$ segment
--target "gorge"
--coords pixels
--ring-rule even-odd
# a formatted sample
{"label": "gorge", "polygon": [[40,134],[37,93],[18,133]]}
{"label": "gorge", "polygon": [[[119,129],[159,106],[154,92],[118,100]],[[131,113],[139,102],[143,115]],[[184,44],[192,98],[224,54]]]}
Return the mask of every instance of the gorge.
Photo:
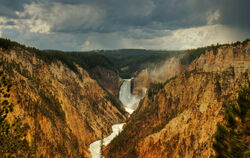
{"label": "gorge", "polygon": [[97,0],[0,0],[0,158],[250,158],[250,0]]}
{"label": "gorge", "polygon": [[[158,54],[153,51],[149,52],[142,50],[132,57],[125,53],[127,50],[111,52],[91,52],[67,53],[59,51],[43,51],[16,43],[5,39],[0,39],[0,61],[1,69],[7,77],[8,82],[12,83],[8,100],[14,104],[14,108],[8,117],[9,122],[19,116],[25,125],[27,134],[23,139],[26,139],[30,146],[29,152],[25,152],[26,156],[31,155],[35,157],[95,157],[99,158],[101,153],[106,157],[186,157],[211,157],[215,155],[212,145],[218,122],[224,124],[225,109],[230,101],[235,100],[239,90],[247,85],[249,81],[250,53],[250,40],[238,43],[213,46],[178,52],[162,52]],[[117,66],[113,61],[123,62],[124,58],[137,61],[135,66],[126,61]],[[145,60],[140,60],[144,53],[148,56]],[[147,59],[157,56],[147,64]],[[121,79],[125,76],[134,77],[129,79]]]}

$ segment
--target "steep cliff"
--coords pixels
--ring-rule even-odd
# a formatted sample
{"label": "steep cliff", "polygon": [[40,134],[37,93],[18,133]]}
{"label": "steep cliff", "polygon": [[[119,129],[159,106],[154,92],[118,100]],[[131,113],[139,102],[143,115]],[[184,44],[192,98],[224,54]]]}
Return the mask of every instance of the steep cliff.
{"label": "steep cliff", "polygon": [[[177,74],[185,72],[185,71],[195,69],[195,67],[193,64],[190,68],[190,64],[195,60],[201,56],[202,56],[201,59],[204,59],[204,54],[208,51],[216,53],[217,51],[221,51],[223,47],[225,48],[231,46],[228,44],[216,44],[218,45],[213,45],[199,48],[182,51],[178,53],[173,56],[167,58],[166,57],[164,62],[156,63],[152,66],[146,68],[140,72],[138,74],[133,81],[134,86],[133,93],[135,95],[139,95],[142,90],[146,87],[148,88],[151,83],[159,83],[164,82],[169,79],[175,77]],[[197,68],[202,66],[202,62],[200,64],[196,66]],[[206,65],[208,66],[212,64],[212,63],[208,64]],[[215,62],[220,63],[220,60]],[[236,41],[236,43],[234,45],[238,43]],[[209,58],[212,59],[213,61],[213,58]],[[219,48],[218,50],[216,49]]]}
{"label": "steep cliff", "polygon": [[213,135],[217,127],[217,123],[223,123],[226,103],[237,97],[237,91],[248,83],[250,75],[250,41],[234,46],[225,46],[212,50],[208,51],[190,64],[186,69],[190,70],[180,74],[162,84],[157,84],[150,87],[146,96],[141,102],[137,110],[133,113],[121,134],[112,141],[110,145],[106,148],[105,155],[108,157],[141,157],[145,158],[160,157],[211,157],[215,154],[212,148]]}
{"label": "steep cliff", "polygon": [[149,82],[149,77],[147,69],[145,69],[141,71],[132,81],[132,92],[134,95],[143,96],[144,96],[148,87],[150,80]]}
{"label": "steep cliff", "polygon": [[119,96],[119,90],[121,85],[123,81],[119,76],[118,74],[111,70],[107,69],[103,67],[98,66],[92,69],[91,68],[91,73],[94,79],[97,80],[100,85],[105,88],[108,92],[117,97]]}
{"label": "steep cliff", "polygon": [[25,123],[29,126],[27,138],[32,148],[33,155],[37,157],[41,156],[48,157],[90,157],[88,149],[88,145],[95,140],[107,135],[111,133],[111,125],[126,121],[126,113],[120,104],[114,97],[102,89],[96,81],[90,77],[87,71],[75,64],[76,69],[69,68],[63,61],[55,60],[49,63],[44,60],[35,53],[30,51],[31,50],[16,46],[11,48],[7,47],[0,48],[0,55],[1,67],[4,71],[13,85],[11,92],[12,100],[15,105],[14,110],[14,114],[23,118]]}
{"label": "steep cliff", "polygon": [[177,56],[176,57],[168,58],[162,63],[160,63],[156,64],[153,68],[147,68],[143,70],[132,80],[133,82],[133,87],[132,92],[134,95],[138,95],[141,96],[144,92],[145,94],[145,89],[147,89],[149,87],[150,83],[158,83],[163,82],[175,76],[186,69],[187,68],[182,65],[181,66],[180,60],[177,58],[181,58]]}
{"label": "steep cliff", "polygon": [[[67,53],[68,57],[66,58],[73,58],[74,61],[79,65],[89,72],[90,76],[97,81],[100,86],[107,91],[118,98],[119,89],[122,83],[122,80],[118,74],[119,74],[119,68],[108,58],[104,55],[100,53],[99,54],[97,50],[92,52],[69,52]],[[51,52],[52,51],[48,52],[51,53]]]}

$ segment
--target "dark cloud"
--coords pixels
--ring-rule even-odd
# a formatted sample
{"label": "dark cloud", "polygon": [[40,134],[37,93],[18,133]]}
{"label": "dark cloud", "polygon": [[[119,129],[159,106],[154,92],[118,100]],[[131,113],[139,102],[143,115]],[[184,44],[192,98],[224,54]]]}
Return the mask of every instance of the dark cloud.
{"label": "dark cloud", "polygon": [[36,2],[35,1],[29,0],[0,0],[0,16],[4,16],[13,18],[17,18],[16,14],[14,13],[17,11],[23,11],[24,7],[24,4],[28,4],[32,2]]}
{"label": "dark cloud", "polygon": [[0,16],[8,17],[17,18],[16,13],[15,15],[15,11],[10,8],[7,7],[3,5],[0,5]]}
{"label": "dark cloud", "polygon": [[230,0],[232,1],[225,0],[217,2],[217,5],[219,5],[221,10],[221,21],[220,21],[222,24],[235,26],[239,27],[250,28],[250,16],[249,18],[250,12],[250,1],[248,0],[240,0],[236,1]]}
{"label": "dark cloud", "polygon": [[[220,19],[216,22],[228,25],[235,25],[249,28],[250,24],[249,16],[250,12],[249,8],[250,4],[250,0],[241,0],[237,1],[233,0],[160,0],[105,0],[105,2],[102,0],[57,0],[51,1],[45,0],[41,1],[21,0],[0,0],[1,7],[0,10],[0,15],[10,17],[15,17],[15,11],[24,11],[24,4],[37,3],[42,3],[41,8],[42,6],[45,11],[50,12],[54,9],[50,7],[59,4],[80,6],[88,6],[96,8],[96,11],[92,10],[89,14],[87,18],[93,18],[90,16],[101,9],[106,15],[102,17],[103,22],[99,26],[84,27],[85,24],[78,24],[79,19],[74,17],[74,11],[72,14],[72,19],[64,19],[68,21],[61,22],[61,26],[55,25],[52,29],[53,31],[64,32],[87,32],[91,31],[98,32],[106,32],[119,31],[127,28],[128,27],[152,27],[156,23],[164,29],[172,29],[185,28],[205,25],[207,23],[206,18],[208,12],[212,10],[219,10],[220,14]],[[85,7],[75,10],[76,17],[80,10],[83,10],[87,8]],[[65,11],[62,5],[61,5],[62,13]],[[72,28],[68,26],[67,23],[71,23]],[[76,26],[72,20],[75,20]],[[42,19],[46,21],[46,17]]]}
{"label": "dark cloud", "polygon": [[[249,8],[250,4],[250,0],[104,0],[17,0],[0,0],[0,30],[4,36],[3,28],[15,29],[20,32],[31,32],[30,36],[29,43],[43,34],[53,34],[53,40],[62,36],[58,34],[69,34],[71,38],[75,38],[81,41],[81,43],[75,43],[79,48],[88,38],[99,43],[98,47],[113,48],[124,46],[124,43],[129,43],[127,39],[134,39],[138,45],[143,43],[136,41],[140,39],[147,40],[148,44],[150,39],[172,36],[175,30],[201,27],[205,26],[220,25],[227,27],[231,27],[238,31],[243,29],[247,37],[249,34],[250,22],[249,18],[250,12]],[[119,41],[109,42],[102,37],[109,34],[110,39]],[[46,41],[41,44],[37,43],[41,47],[46,47]],[[59,43],[55,45],[61,45]]]}

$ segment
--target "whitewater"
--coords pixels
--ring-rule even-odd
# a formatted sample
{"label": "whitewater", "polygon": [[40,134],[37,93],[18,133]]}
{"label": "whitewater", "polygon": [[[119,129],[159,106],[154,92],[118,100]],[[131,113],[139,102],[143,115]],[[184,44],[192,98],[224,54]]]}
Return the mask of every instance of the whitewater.
{"label": "whitewater", "polygon": [[[126,111],[130,114],[134,113],[133,112],[137,107],[139,103],[140,99],[142,99],[142,97],[140,97],[136,96],[131,93],[131,79],[124,79],[124,81],[120,88],[119,95],[119,99],[123,105]],[[109,136],[104,138],[103,141],[103,145],[105,146],[109,144],[122,130],[125,123],[122,123],[118,124],[114,124],[112,127],[112,132]],[[90,144],[89,151],[91,152],[92,158],[101,158],[105,157],[101,155],[101,145],[102,141],[100,140],[98,140]]]}

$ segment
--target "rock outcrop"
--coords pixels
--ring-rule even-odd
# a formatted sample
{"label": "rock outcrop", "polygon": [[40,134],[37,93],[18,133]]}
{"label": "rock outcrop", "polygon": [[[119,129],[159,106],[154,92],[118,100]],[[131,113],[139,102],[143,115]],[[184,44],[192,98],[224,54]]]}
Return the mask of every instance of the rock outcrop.
{"label": "rock outcrop", "polygon": [[111,70],[107,69],[103,67],[98,66],[92,69],[91,70],[91,74],[95,80],[97,80],[100,85],[108,91],[108,92],[117,97],[119,96],[119,93],[120,87],[123,82],[123,81],[119,76],[118,74]]}
{"label": "rock outcrop", "polygon": [[133,113],[121,134],[113,140],[111,144],[106,149],[104,154],[108,157],[134,157],[149,158],[168,157],[172,158],[183,157],[213,157],[215,153],[212,148],[213,135],[217,127],[217,123],[223,123],[225,108],[230,101],[237,98],[237,93],[243,86],[247,85],[250,77],[250,42],[234,46],[221,47],[216,50],[208,51],[190,64],[186,69],[190,70],[180,74],[176,77],[155,88],[151,94],[147,94],[145,98],[141,101],[137,110]]}
{"label": "rock outcrop", "polygon": [[106,136],[112,132],[111,126],[116,123],[124,122],[127,118],[126,113],[119,103],[114,97],[102,89],[99,85],[96,80],[92,79],[87,71],[76,65],[78,72],[72,70],[59,60],[48,63],[42,60],[32,53],[23,48],[15,47],[11,49],[0,49],[0,55],[1,67],[4,71],[13,85],[11,92],[12,100],[14,104],[14,114],[23,118],[25,123],[27,123],[29,127],[27,138],[32,148],[35,157],[90,157],[88,149],[89,144],[94,141],[101,138],[102,136]]}
{"label": "rock outcrop", "polygon": [[132,93],[135,95],[140,96],[144,96],[149,85],[149,77],[147,69],[145,69],[141,71],[136,77],[137,78],[132,79]]}
{"label": "rock outcrop", "polygon": [[174,57],[170,58],[167,58],[167,59],[164,63],[156,65],[152,68],[147,68],[143,70],[132,80],[134,85],[133,88],[132,92],[135,96],[136,95],[142,96],[143,93],[145,93],[145,89],[146,89],[149,87],[150,83],[158,83],[163,82],[175,76],[186,69],[181,64],[178,58],[179,57]]}

